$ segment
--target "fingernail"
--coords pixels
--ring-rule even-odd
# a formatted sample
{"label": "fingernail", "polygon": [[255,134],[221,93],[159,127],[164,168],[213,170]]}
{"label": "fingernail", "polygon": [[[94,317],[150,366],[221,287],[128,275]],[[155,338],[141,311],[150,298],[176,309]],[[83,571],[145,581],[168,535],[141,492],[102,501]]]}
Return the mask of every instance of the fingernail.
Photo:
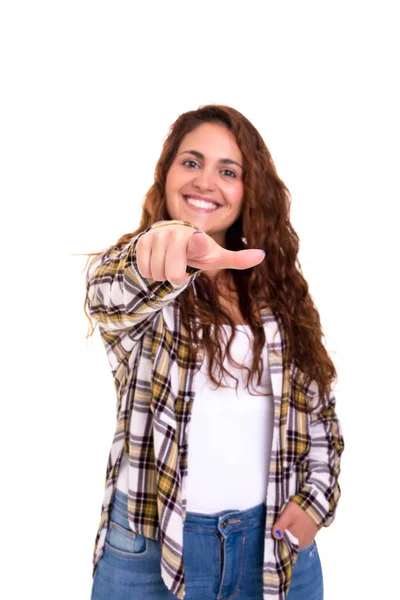
{"label": "fingernail", "polygon": [[281,532],[279,531],[281,530],[276,530],[276,535],[281,538],[282,536]]}
{"label": "fingernail", "polygon": [[204,233],[202,231],[198,231],[198,230],[194,232],[193,235],[197,233]]}

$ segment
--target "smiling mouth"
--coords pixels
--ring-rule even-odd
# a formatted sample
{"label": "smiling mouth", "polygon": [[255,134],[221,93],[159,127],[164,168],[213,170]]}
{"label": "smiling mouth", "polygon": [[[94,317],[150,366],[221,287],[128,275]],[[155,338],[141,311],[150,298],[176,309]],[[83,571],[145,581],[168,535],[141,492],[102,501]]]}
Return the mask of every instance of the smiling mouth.
{"label": "smiling mouth", "polygon": [[[218,204],[194,199],[189,196],[183,195],[183,198],[187,206],[196,211],[207,213],[213,212],[222,207]],[[188,201],[189,197],[191,200],[190,202]]]}

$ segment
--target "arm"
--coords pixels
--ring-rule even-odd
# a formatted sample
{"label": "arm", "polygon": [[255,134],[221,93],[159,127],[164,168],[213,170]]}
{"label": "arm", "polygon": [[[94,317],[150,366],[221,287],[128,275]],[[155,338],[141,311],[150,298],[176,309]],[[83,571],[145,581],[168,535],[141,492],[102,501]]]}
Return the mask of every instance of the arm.
{"label": "arm", "polygon": [[[295,503],[307,513],[314,522],[318,529],[329,526],[334,520],[337,506],[341,493],[338,479],[340,472],[340,458],[344,448],[343,432],[335,411],[335,397],[332,392],[324,396],[323,408],[317,411],[313,407],[310,420],[311,447],[307,458],[308,466],[305,483],[301,490],[289,500]],[[318,391],[314,391],[314,405],[317,406]],[[312,386],[317,390],[317,383],[312,381]]]}
{"label": "arm", "polygon": [[130,328],[141,324],[140,330],[146,324],[151,322],[159,311],[170,302],[189,285],[202,270],[187,266],[187,273],[192,276],[181,286],[175,286],[168,281],[158,281],[144,279],[138,271],[136,259],[136,248],[138,239],[149,231],[167,224],[182,224],[195,229],[199,229],[185,221],[159,221],[133,238],[129,244],[122,248],[114,247],[104,253],[91,264],[88,270],[86,282],[86,292],[89,314],[100,324],[103,331],[112,331]]}

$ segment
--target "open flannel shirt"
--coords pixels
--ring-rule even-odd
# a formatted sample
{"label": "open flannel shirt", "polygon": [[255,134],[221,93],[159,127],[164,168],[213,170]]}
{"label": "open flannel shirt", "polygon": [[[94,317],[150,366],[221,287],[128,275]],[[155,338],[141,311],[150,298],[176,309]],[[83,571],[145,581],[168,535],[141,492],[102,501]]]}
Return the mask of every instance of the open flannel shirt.
{"label": "open flannel shirt", "polygon": [[[192,377],[203,362],[202,350],[193,364],[188,359],[188,336],[181,319],[177,297],[202,271],[188,266],[189,281],[179,287],[167,281],[146,280],[139,273],[136,260],[136,246],[139,238],[152,229],[177,223],[198,229],[187,221],[158,221],[133,238],[129,244],[109,249],[96,259],[88,269],[87,294],[90,315],[98,322],[101,338],[105,346],[115,383],[117,398],[117,425],[107,464],[104,496],[99,526],[94,545],[93,574],[102,555],[123,450],[129,453],[129,525],[133,531],[161,543],[161,575],[168,589],[180,600],[185,597],[185,578],[183,556],[183,528],[186,515],[186,497],[188,470],[188,431],[195,394]],[[274,405],[274,424],[266,502],[263,574],[263,600],[285,600],[289,589],[293,568],[298,556],[299,540],[287,529],[281,540],[274,540],[271,529],[290,500],[294,502],[308,514],[319,529],[332,523],[341,492],[339,487],[340,459],[344,446],[341,426],[335,412],[335,396],[331,393],[323,397],[323,406],[317,409],[318,385],[288,360],[286,340],[281,318],[267,307],[261,310],[269,357]],[[305,410],[307,401],[312,407],[311,414]]]}

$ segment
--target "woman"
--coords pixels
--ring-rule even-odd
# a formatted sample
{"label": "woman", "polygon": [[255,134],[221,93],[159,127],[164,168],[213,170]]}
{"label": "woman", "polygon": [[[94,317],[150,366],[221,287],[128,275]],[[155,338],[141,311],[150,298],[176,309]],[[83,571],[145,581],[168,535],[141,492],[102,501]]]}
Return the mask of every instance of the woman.
{"label": "woman", "polygon": [[269,152],[258,131],[241,113],[227,106],[210,105],[180,115],[167,136],[155,172],[155,180],[144,201],[140,226],[135,232],[122,236],[114,246],[94,257],[88,269],[86,302],[89,314],[98,323],[117,388],[117,425],[107,467],[105,493],[94,552],[92,599],[120,600],[124,599],[249,600],[322,600],[323,578],[315,537],[320,528],[332,524],[340,494],[338,479],[344,443],[331,386],[337,372],[322,343],[321,323],[298,262],[299,239],[289,220],[290,194],[279,178]]}

